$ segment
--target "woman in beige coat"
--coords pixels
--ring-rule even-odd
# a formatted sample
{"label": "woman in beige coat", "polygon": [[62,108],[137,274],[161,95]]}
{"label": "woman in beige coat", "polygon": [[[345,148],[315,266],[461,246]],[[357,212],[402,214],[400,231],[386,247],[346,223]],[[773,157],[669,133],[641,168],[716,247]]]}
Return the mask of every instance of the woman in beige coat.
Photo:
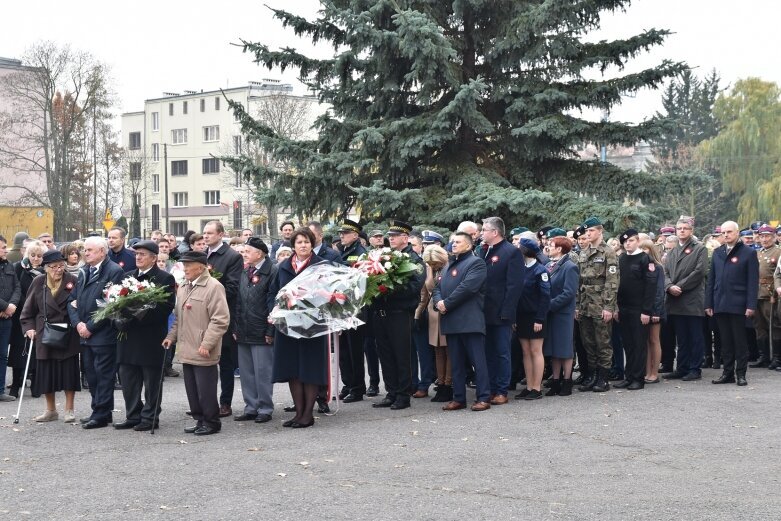
{"label": "woman in beige coat", "polygon": [[180,259],[184,268],[185,280],[178,289],[175,311],[176,320],[162,345],[167,349],[173,344],[177,344],[177,354],[183,365],[184,382],[192,416],[197,422],[195,426],[185,428],[185,432],[200,435],[213,434],[220,431],[219,406],[217,397],[218,365],[221,353],[222,337],[229,327],[230,316],[224,288],[220,282],[211,277],[207,269],[207,256],[204,252],[190,251],[183,254]]}
{"label": "woman in beige coat", "polygon": [[423,252],[423,259],[427,267],[426,281],[421,289],[421,298],[420,303],[415,313],[415,320],[422,318],[423,314],[427,312],[428,318],[429,343],[435,352],[437,376],[435,390],[435,396],[430,400],[434,402],[448,402],[452,400],[452,388],[451,367],[447,353],[446,336],[440,333],[439,320],[440,314],[434,309],[431,297],[433,290],[439,279],[440,272],[448,264],[448,252],[439,245],[428,245]]}

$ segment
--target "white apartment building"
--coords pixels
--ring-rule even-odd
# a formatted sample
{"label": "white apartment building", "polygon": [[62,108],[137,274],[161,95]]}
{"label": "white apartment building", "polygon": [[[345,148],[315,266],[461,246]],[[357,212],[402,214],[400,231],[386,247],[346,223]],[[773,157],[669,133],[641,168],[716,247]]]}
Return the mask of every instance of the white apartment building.
{"label": "white apartment building", "polygon": [[[140,208],[141,235],[148,237],[152,230],[159,229],[181,236],[189,229],[200,231],[209,220],[221,220],[228,231],[250,228],[262,236],[276,236],[276,230],[268,230],[269,217],[266,210],[255,203],[248,185],[216,157],[237,154],[243,149],[240,127],[220,90],[205,92],[164,93],[164,97],[145,100],[143,111],[122,114],[122,137],[128,160],[123,185],[124,195],[123,214],[131,223],[133,198]],[[260,82],[251,82],[246,86],[224,89],[225,96],[242,104],[254,116],[258,105],[286,95],[311,104],[308,114],[311,119],[307,129],[322,110],[314,96],[293,96],[293,86],[272,80]],[[282,210],[278,209],[278,220],[284,217]]]}

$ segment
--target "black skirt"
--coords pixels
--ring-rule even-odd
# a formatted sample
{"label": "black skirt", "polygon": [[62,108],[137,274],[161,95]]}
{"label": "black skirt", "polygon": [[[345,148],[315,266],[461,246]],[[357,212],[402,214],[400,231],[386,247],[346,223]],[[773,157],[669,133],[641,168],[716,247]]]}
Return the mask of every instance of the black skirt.
{"label": "black skirt", "polygon": [[517,315],[516,326],[516,334],[519,339],[541,339],[545,337],[546,331],[546,323],[543,321],[543,326],[541,331],[535,333],[534,329],[535,317],[530,314]]}
{"label": "black skirt", "polygon": [[36,360],[36,377],[33,382],[33,394],[41,394],[52,393],[60,391],[81,391],[79,356],[75,355],[64,359],[59,360],[55,359]]}

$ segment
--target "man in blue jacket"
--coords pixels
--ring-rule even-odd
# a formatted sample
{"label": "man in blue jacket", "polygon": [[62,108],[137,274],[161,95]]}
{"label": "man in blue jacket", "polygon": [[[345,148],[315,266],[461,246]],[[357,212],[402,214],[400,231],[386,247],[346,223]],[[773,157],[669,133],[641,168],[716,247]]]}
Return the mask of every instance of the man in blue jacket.
{"label": "man in blue jacket", "polygon": [[511,347],[512,325],[515,320],[516,309],[523,285],[524,262],[520,250],[505,240],[505,226],[503,220],[498,217],[483,218],[482,236],[482,248],[476,251],[486,264],[487,272],[484,313],[486,326],[485,335],[485,355],[490,381],[491,405],[506,405],[511,373]]}
{"label": "man in blue jacket", "polygon": [[114,408],[114,387],[117,353],[117,332],[110,320],[95,322],[91,316],[97,309],[97,301],[103,299],[103,291],[106,285],[118,283],[124,278],[124,270],[108,258],[108,245],[105,239],[98,237],[89,237],[85,240],[84,249],[85,266],[80,270],[76,287],[69,298],[68,311],[72,324],[81,338],[81,343],[84,347],[84,363],[91,396],[92,415],[81,419],[82,427],[86,429],[105,427],[112,421],[112,412]]}
{"label": "man in blue jacket", "polygon": [[715,384],[736,383],[739,387],[747,385],[746,376],[748,352],[745,324],[746,319],[753,317],[757,304],[759,269],[756,251],[739,240],[738,224],[732,221],[727,221],[720,227],[726,243],[713,252],[705,299],[705,311],[708,316],[715,316],[722,343],[723,374],[719,378],[711,382]]}
{"label": "man in blue jacket", "polygon": [[120,267],[125,272],[131,272],[137,268],[135,260],[135,252],[125,247],[125,243],[126,233],[124,229],[120,227],[113,227],[108,231],[107,239],[109,248],[108,253],[108,258]]}
{"label": "man in blue jacket", "polygon": [[471,253],[473,246],[471,235],[464,232],[456,232],[451,244],[454,257],[442,273],[440,282],[435,286],[432,297],[434,307],[442,315],[440,319],[440,331],[447,336],[448,353],[452,368],[453,400],[442,407],[444,411],[460,410],[466,407],[466,366],[467,356],[474,368],[476,385],[476,400],[471,409],[476,412],[490,409],[490,387],[485,355],[485,316],[483,310],[487,269],[483,261]]}

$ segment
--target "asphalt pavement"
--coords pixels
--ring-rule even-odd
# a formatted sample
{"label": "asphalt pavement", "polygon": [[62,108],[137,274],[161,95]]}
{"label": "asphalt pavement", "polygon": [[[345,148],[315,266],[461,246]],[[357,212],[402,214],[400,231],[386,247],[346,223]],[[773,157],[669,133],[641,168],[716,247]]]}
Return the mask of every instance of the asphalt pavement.
{"label": "asphalt pavement", "polygon": [[[756,368],[748,373],[749,387],[710,384],[721,371],[705,370],[703,379],[695,382],[662,382],[634,392],[574,393],[572,397],[549,397],[531,402],[514,400],[484,412],[445,412],[427,399],[414,399],[410,410],[372,409],[374,399],[343,405],[334,416],[319,415],[313,428],[294,430],[280,426],[292,414],[281,411],[290,401],[286,385],[275,386],[276,409],[272,422],[260,424],[224,420],[220,434],[202,437],[182,433],[192,421],[183,413],[188,410],[182,378],[166,378],[160,428],[154,434],[105,428],[88,431],[61,421],[36,425],[32,418],[44,410],[44,398],[30,399],[28,389],[19,424],[12,424],[17,402],[0,403],[0,520],[232,519],[373,520],[775,520],[781,518],[781,424],[778,420],[781,373]],[[89,414],[89,392],[77,393],[76,416]],[[114,421],[124,420],[122,395],[116,391]],[[240,413],[241,396],[238,379],[233,410]],[[61,417],[64,395],[57,396]]]}

